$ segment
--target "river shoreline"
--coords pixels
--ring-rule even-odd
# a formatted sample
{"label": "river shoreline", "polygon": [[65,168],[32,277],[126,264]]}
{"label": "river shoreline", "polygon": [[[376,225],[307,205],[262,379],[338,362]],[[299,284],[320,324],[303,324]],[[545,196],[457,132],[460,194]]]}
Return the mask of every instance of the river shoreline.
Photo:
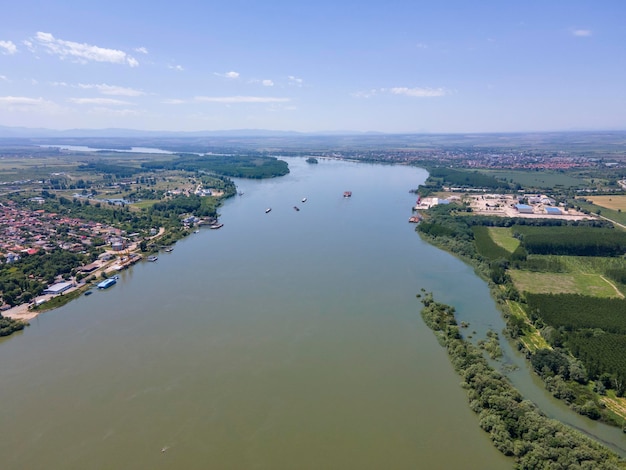
{"label": "river shoreline", "polygon": [[[2,316],[27,323],[40,315],[49,311],[54,310],[65,305],[78,297],[75,295],[68,295],[78,292],[82,293],[86,292],[95,286],[104,273],[107,277],[120,271],[120,270],[127,269],[144,258],[138,243],[134,243],[124,250],[122,258],[127,258],[123,261],[117,258],[114,258],[106,262],[89,274],[88,278],[93,278],[93,280],[88,282],[76,282],[70,288],[59,294],[47,294],[41,295],[36,298],[30,303],[23,303],[1,312]],[[152,241],[157,240],[165,234],[165,227],[160,227],[158,233],[148,239]],[[50,300],[64,297],[65,295],[69,298],[67,301],[59,302],[52,306],[47,305]],[[109,253],[113,255],[118,255],[118,253],[110,251]],[[31,308],[35,305],[38,305],[36,309]],[[117,265],[122,269],[116,269]]]}

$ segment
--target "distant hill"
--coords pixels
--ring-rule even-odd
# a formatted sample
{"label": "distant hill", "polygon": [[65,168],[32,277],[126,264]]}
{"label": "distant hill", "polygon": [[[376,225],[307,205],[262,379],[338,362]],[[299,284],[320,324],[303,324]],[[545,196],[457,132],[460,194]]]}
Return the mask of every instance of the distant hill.
{"label": "distant hill", "polygon": [[326,131],[307,133],[292,131],[285,131],[258,129],[242,129],[206,131],[152,131],[117,128],[95,129],[77,129],[57,130],[41,128],[35,128],[0,126],[0,138],[83,138],[152,137],[285,137],[327,135],[369,135],[382,133],[350,131]]}

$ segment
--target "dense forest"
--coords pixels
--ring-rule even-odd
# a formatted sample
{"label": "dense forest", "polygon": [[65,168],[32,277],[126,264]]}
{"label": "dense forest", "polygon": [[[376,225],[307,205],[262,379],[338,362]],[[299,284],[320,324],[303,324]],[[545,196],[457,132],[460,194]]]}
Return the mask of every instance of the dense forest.
{"label": "dense forest", "polygon": [[156,170],[171,170],[204,171],[231,177],[256,178],[268,178],[272,177],[283,176],[289,173],[288,164],[284,161],[280,160],[275,157],[256,155],[205,155],[183,154],[174,160],[149,162],[142,163],[143,169]]}

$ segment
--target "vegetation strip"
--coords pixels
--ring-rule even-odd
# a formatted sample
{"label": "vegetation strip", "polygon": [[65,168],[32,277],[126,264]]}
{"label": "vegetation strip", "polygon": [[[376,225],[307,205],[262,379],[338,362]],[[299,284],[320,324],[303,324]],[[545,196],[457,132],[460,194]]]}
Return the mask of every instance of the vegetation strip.
{"label": "vegetation strip", "polygon": [[422,297],[423,308],[421,313],[425,322],[435,333],[441,344],[445,347],[456,372],[463,378],[462,387],[466,389],[471,409],[478,414],[480,427],[487,432],[497,449],[505,455],[514,457],[517,469],[557,468],[620,469],[625,465],[617,456],[604,446],[561,423],[545,416],[530,401],[524,400],[520,393],[499,373],[490,366],[478,348],[462,337],[454,315],[454,308],[434,301],[431,294]]}

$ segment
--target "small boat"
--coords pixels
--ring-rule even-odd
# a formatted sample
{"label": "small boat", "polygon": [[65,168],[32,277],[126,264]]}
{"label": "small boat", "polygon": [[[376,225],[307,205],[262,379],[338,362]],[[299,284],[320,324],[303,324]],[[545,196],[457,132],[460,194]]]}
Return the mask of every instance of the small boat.
{"label": "small boat", "polygon": [[295,209],[293,210],[300,211],[300,209],[296,206],[292,207]]}
{"label": "small boat", "polygon": [[86,296],[92,295],[90,294],[94,293],[90,290],[87,291],[83,294]]}
{"label": "small boat", "polygon": [[199,230],[196,230],[192,233],[196,234],[200,232]]}
{"label": "small boat", "polygon": [[307,199],[305,196],[302,200],[302,203],[304,203],[308,200]]}
{"label": "small boat", "polygon": [[156,256],[150,256],[146,259],[150,262],[154,262],[158,260],[158,257]]}
{"label": "small boat", "polygon": [[267,208],[265,211],[265,213],[269,213],[272,209],[271,208]]}
{"label": "small boat", "polygon": [[352,192],[350,191],[346,191],[343,194],[343,196],[344,198],[348,198],[352,196]]}
{"label": "small boat", "polygon": [[168,253],[172,252],[173,250],[173,248],[169,247],[171,248],[166,248],[164,251]]}
{"label": "small boat", "polygon": [[216,223],[209,226],[210,229],[220,229],[225,224],[221,223]]}
{"label": "small boat", "polygon": [[244,192],[239,192],[238,194],[239,196],[243,196],[244,194]]}

